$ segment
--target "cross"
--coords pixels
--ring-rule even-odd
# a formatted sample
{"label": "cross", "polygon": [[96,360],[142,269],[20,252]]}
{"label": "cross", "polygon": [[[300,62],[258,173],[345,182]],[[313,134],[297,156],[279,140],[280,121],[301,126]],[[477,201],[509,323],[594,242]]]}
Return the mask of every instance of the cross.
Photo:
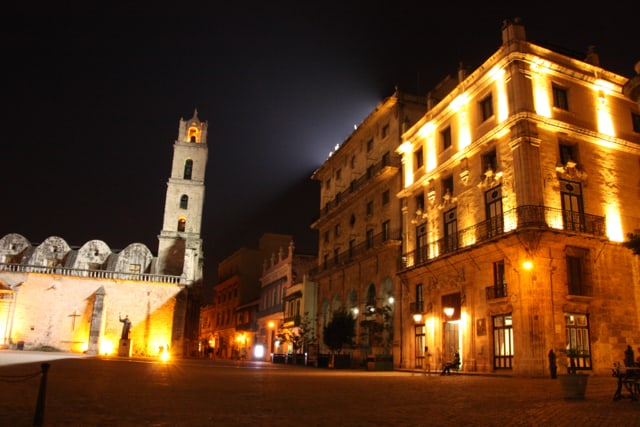
{"label": "cross", "polygon": [[72,326],[71,330],[74,331],[75,329],[75,327],[76,317],[80,317],[80,315],[76,313],[75,309],[72,315],[67,316],[72,318]]}

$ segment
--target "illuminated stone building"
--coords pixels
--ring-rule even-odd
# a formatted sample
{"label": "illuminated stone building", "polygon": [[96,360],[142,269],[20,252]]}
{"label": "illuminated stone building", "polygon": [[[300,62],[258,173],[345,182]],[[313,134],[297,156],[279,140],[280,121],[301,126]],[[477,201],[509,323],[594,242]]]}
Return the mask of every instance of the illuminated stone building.
{"label": "illuminated stone building", "polygon": [[202,278],[202,249],[200,234],[207,153],[206,137],[207,123],[199,120],[196,113],[190,120],[180,120],[178,138],[174,144],[174,157],[167,189],[163,228],[159,237],[159,256],[155,257],[144,244],[132,243],[121,251],[113,250],[102,240],[91,240],[76,248],[72,247],[62,238],[53,236],[34,246],[21,234],[8,234],[0,239],[0,336],[4,347],[26,349],[50,348],[59,350],[95,354],[113,354],[119,348],[123,324],[120,320],[128,316],[131,323],[129,354],[136,356],[155,356],[166,350],[180,356],[195,350],[198,329],[197,312],[194,319],[192,307],[198,304],[197,298]]}
{"label": "illuminated stone building", "polygon": [[501,47],[476,70],[467,75],[462,69],[455,85],[443,96],[433,93],[427,98],[428,112],[403,135],[403,142],[396,150],[402,157],[404,183],[398,194],[403,207],[403,264],[399,276],[404,287],[403,306],[411,308],[404,313],[402,344],[406,367],[423,367],[424,347],[428,347],[431,368],[438,368],[460,350],[463,371],[508,371],[518,375],[549,375],[548,351],[554,349],[561,373],[572,355],[578,369],[608,375],[613,362],[621,360],[627,343],[635,347],[640,341],[640,263],[621,243],[629,233],[640,230],[640,166],[640,112],[637,76],[633,81],[602,68],[593,48],[582,58],[574,58],[527,41],[522,21],[504,22]]}
{"label": "illuminated stone building", "polygon": [[[316,326],[321,354],[330,352],[321,339],[323,330],[337,309],[349,310],[356,318],[356,342],[354,348],[343,349],[350,353],[353,366],[364,363],[369,354],[393,352],[396,365],[401,360],[399,343],[401,320],[395,301],[401,293],[400,284],[397,273],[401,251],[401,210],[397,196],[402,187],[400,158],[395,151],[401,142],[401,135],[425,113],[425,99],[396,91],[393,95],[381,102],[313,174],[312,179],[320,181],[320,216],[312,226],[318,233],[319,241],[318,264],[311,277],[318,287],[318,309]],[[363,321],[384,322],[387,348],[369,332],[369,328],[361,327]],[[384,321],[380,310],[388,310],[391,319]]]}
{"label": "illuminated stone building", "polygon": [[[317,256],[311,255],[295,254],[293,240],[288,245],[280,248],[265,260],[260,280],[261,284],[260,299],[257,316],[258,326],[255,345],[260,346],[255,356],[264,360],[284,361],[287,355],[298,354],[302,355],[308,351],[308,343],[303,343],[301,327],[307,326],[311,330],[307,340],[315,336],[313,320],[316,316],[316,294],[315,283],[309,280],[307,273],[317,262]],[[294,342],[297,338],[301,348],[294,348]],[[274,359],[274,355],[282,355],[280,360]]]}
{"label": "illuminated stone building", "polygon": [[260,280],[265,260],[273,253],[278,253],[280,248],[287,247],[293,238],[289,235],[270,233],[264,233],[259,240],[258,249],[242,247],[218,264],[218,280],[214,287],[214,295],[212,304],[201,309],[200,329],[200,340],[202,349],[210,348],[214,357],[229,359],[249,358],[253,357],[249,350],[254,347],[258,325],[257,318],[261,289]]}

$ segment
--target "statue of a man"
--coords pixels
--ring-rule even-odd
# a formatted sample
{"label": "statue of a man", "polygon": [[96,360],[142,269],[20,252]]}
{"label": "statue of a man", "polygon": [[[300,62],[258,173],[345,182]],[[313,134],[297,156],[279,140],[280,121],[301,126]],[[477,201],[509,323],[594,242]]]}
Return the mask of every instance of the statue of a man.
{"label": "statue of a man", "polygon": [[131,326],[131,322],[128,317],[128,315],[126,315],[123,319],[119,314],[119,321],[123,323],[121,338],[122,339],[129,339],[129,335]]}

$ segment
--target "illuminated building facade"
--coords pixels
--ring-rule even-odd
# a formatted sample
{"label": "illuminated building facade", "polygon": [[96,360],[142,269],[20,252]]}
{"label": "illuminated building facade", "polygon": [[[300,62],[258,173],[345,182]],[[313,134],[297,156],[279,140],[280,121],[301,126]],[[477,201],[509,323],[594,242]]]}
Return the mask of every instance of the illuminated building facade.
{"label": "illuminated building facade", "polygon": [[[284,362],[289,355],[300,355],[299,361],[305,361],[304,355],[309,349],[309,342],[315,334],[313,321],[316,313],[316,294],[315,283],[309,280],[306,272],[312,268],[317,261],[317,256],[311,255],[295,254],[293,240],[288,245],[280,248],[264,261],[264,266],[260,280],[261,284],[260,298],[257,317],[258,323],[258,329],[256,337],[256,345],[261,347],[255,356],[264,360],[280,361]],[[306,328],[309,333],[305,336],[302,330]]]}
{"label": "illuminated building facade", "polygon": [[201,309],[200,320],[201,327],[200,334],[201,349],[211,348],[212,357],[227,359],[253,358],[252,350],[256,342],[258,330],[258,324],[257,320],[261,289],[260,281],[265,260],[274,253],[278,253],[280,249],[288,247],[292,239],[290,235],[270,233],[264,233],[259,240],[258,249],[242,247],[218,264],[218,280],[214,287],[214,295],[212,304]]}
{"label": "illuminated building facade", "polygon": [[594,49],[583,59],[573,58],[527,41],[522,21],[504,22],[501,48],[468,76],[462,69],[456,85],[444,96],[429,94],[427,114],[406,132],[397,152],[402,158],[404,183],[398,194],[403,207],[403,249],[400,279],[407,291],[403,296],[404,312],[402,339],[405,366],[422,367],[424,362],[437,369],[459,350],[464,371],[494,372],[508,371],[518,375],[549,375],[548,351],[554,349],[561,372],[572,357],[578,369],[608,375],[612,364],[622,358],[626,344],[637,345],[640,334],[640,263],[622,243],[627,235],[640,229],[639,199],[640,166],[640,109],[636,82],[601,68]]}
{"label": "illuminated building facade", "polygon": [[3,347],[26,349],[53,348],[61,351],[84,352],[91,354],[114,354],[118,348],[123,324],[120,319],[128,316],[131,323],[129,354],[136,356],[155,356],[167,351],[179,356],[192,352],[191,346],[197,343],[198,322],[188,312],[189,304],[195,304],[202,276],[201,263],[200,225],[204,190],[204,172],[207,160],[206,133],[207,124],[194,116],[189,120],[180,120],[178,138],[175,142],[173,165],[168,185],[164,227],[159,238],[159,256],[155,257],[144,244],[134,243],[119,251],[114,251],[102,240],[92,240],[74,249],[62,238],[54,236],[35,246],[20,234],[8,234],[0,239],[0,335]]}
{"label": "illuminated building facade", "polygon": [[[395,152],[401,141],[401,135],[423,115],[426,109],[424,98],[397,92],[381,102],[313,174],[312,179],[320,181],[320,216],[312,226],[318,233],[319,247],[317,266],[312,273],[312,280],[318,284],[318,308],[316,326],[321,354],[329,352],[322,339],[323,330],[337,309],[349,310],[356,319],[356,342],[353,348],[344,348],[351,355],[351,363],[355,366],[365,363],[367,356],[378,353],[393,353],[396,364],[400,361],[400,348],[399,341],[401,322],[400,312],[395,303],[401,292],[397,271],[401,248],[401,210],[397,196],[402,188],[400,157]],[[372,331],[373,327],[363,327],[368,321],[384,325],[384,337]],[[383,311],[390,315],[385,321]]]}

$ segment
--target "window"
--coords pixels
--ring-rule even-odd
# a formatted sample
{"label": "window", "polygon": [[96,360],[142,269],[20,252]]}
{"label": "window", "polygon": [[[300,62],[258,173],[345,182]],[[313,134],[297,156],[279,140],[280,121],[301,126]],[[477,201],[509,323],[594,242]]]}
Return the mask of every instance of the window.
{"label": "window", "polygon": [[130,273],[139,274],[141,273],[141,265],[139,264],[130,264],[129,267],[129,271]]}
{"label": "window", "polygon": [[565,230],[576,231],[581,232],[585,230],[585,224],[583,208],[583,202],[581,188],[582,187],[581,183],[563,180],[560,180],[560,186],[562,207],[564,226]]}
{"label": "window", "polygon": [[193,160],[189,159],[188,158],[185,162],[184,169],[183,179],[188,180],[192,179]]}
{"label": "window", "polygon": [[504,229],[503,212],[501,189],[501,185],[494,188],[485,193],[485,213],[487,221],[487,238],[502,234]]}
{"label": "window", "polygon": [[339,250],[338,248],[334,248],[334,262],[337,266],[339,263]]}
{"label": "window", "polygon": [[325,187],[326,189],[330,189],[331,185],[331,179],[327,179],[327,181],[325,183]]}
{"label": "window", "polygon": [[494,369],[511,369],[514,352],[513,347],[513,340],[512,317],[511,313],[504,315],[500,315],[492,317],[493,325],[494,347]]}
{"label": "window", "polygon": [[452,128],[448,127],[446,128],[440,132],[443,143],[443,150],[445,150],[452,146],[452,142],[451,129]]}
{"label": "window", "polygon": [[182,217],[178,219],[178,231],[180,232],[184,232],[186,228],[186,219]]}
{"label": "window", "polygon": [[442,179],[442,192],[445,196],[448,192],[450,196],[453,196],[454,192],[453,181],[453,176],[449,176]]}
{"label": "window", "polygon": [[337,181],[339,181],[341,178],[341,169],[337,169],[336,172],[335,176]]}
{"label": "window", "polygon": [[552,85],[553,101],[553,106],[559,109],[568,111],[569,107],[568,106],[568,96],[567,89],[554,84]]}
{"label": "window", "polygon": [[482,173],[483,173],[487,172],[490,168],[494,173],[498,169],[497,164],[497,159],[496,152],[497,151],[493,150],[491,152],[487,153],[482,156]]}
{"label": "window", "polygon": [[388,151],[384,153],[382,157],[382,165],[385,166],[389,166],[391,162],[391,156],[389,152]]}
{"label": "window", "polygon": [[356,163],[356,159],[355,155],[351,157],[351,159],[350,163],[351,169],[355,169]]}
{"label": "window", "polygon": [[569,295],[573,295],[590,296],[592,292],[591,287],[591,283],[589,271],[589,253],[588,249],[576,247],[568,246],[565,249],[566,256],[567,276],[567,285]]}
{"label": "window", "polygon": [[334,235],[335,237],[339,237],[340,235],[340,224],[336,224],[334,227]]}
{"label": "window", "polygon": [[389,133],[389,125],[387,124],[383,126],[382,131],[382,137],[385,138]]}
{"label": "window", "polygon": [[329,255],[327,254],[324,255],[323,264],[325,269],[328,268],[329,260]]}
{"label": "window", "polygon": [[374,173],[374,166],[372,165],[368,167],[367,166],[366,175],[368,179],[371,179],[373,177]]}
{"label": "window", "polygon": [[187,209],[188,205],[188,196],[186,195],[182,195],[180,201],[180,208],[183,209]]}
{"label": "window", "polygon": [[390,222],[389,220],[382,222],[382,240],[385,241],[389,240],[390,238]]}
{"label": "window", "polygon": [[485,121],[494,115],[493,110],[492,97],[493,96],[489,95],[480,102],[481,117],[483,122]]}
{"label": "window", "polygon": [[424,163],[423,151],[422,147],[419,147],[414,153],[414,170],[416,170],[422,167]]}
{"label": "window", "polygon": [[567,366],[575,365],[576,369],[581,370],[591,369],[589,320],[587,314],[575,313],[565,313],[566,346],[572,357],[567,359]]}
{"label": "window", "polygon": [[423,264],[427,259],[427,240],[426,225],[422,224],[416,227],[416,264]]}
{"label": "window", "polygon": [[389,190],[387,190],[382,193],[382,204],[385,205],[389,203],[390,199],[390,195]]}
{"label": "window", "polygon": [[633,131],[637,133],[640,133],[640,114],[636,113],[631,113],[632,115],[632,123]]}
{"label": "window", "polygon": [[374,284],[370,284],[367,290],[366,299],[366,306],[367,312],[371,313],[371,312],[375,311],[376,303],[376,292]]}
{"label": "window", "polygon": [[424,211],[424,193],[419,193],[415,198],[416,211],[416,215],[421,215]]}
{"label": "window", "polygon": [[455,208],[448,211],[444,213],[444,245],[443,250],[445,253],[457,250],[458,246],[457,225],[457,214]]}
{"label": "window", "polygon": [[367,249],[369,249],[373,247],[373,229],[368,229],[366,232],[366,245]]}
{"label": "window", "polygon": [[366,205],[366,215],[368,216],[373,214],[373,201],[368,201]]}
{"label": "window", "polygon": [[494,298],[501,298],[507,296],[507,292],[505,276],[504,262],[505,261],[501,260],[493,263],[493,272]]}
{"label": "window", "polygon": [[327,229],[324,233],[324,240],[325,242],[329,242],[330,240],[330,233]]}
{"label": "window", "polygon": [[573,144],[559,143],[559,152],[560,162],[562,165],[566,165],[570,162],[577,163],[578,161],[578,152],[577,145]]}
{"label": "window", "polygon": [[352,258],[354,255],[355,243],[355,239],[351,239],[349,242],[349,248],[348,252],[349,254],[349,258]]}
{"label": "window", "polygon": [[366,148],[367,152],[368,152],[372,151],[373,147],[373,139],[369,139],[366,144]]}

